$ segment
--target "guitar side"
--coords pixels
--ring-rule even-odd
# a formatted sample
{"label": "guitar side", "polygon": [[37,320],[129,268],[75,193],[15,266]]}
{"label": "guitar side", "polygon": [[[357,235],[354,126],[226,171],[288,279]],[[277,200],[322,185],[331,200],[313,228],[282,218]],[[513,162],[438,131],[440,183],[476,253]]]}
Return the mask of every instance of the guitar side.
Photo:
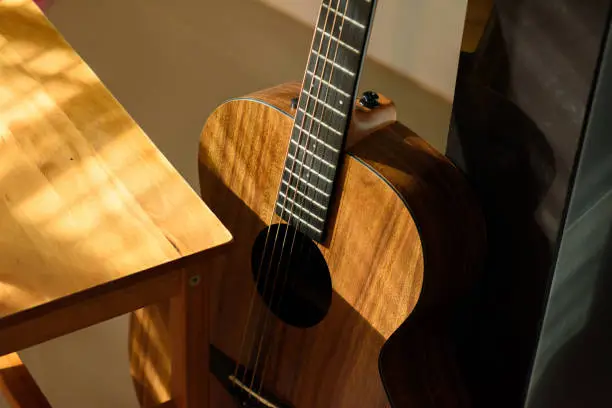
{"label": "guitar side", "polygon": [[[439,328],[443,326],[448,308],[470,283],[479,266],[484,248],[484,225],[469,188],[455,167],[425,142],[398,122],[373,132],[346,153],[338,182],[326,241],[318,245],[328,265],[333,285],[332,304],[324,320],[312,328],[300,329],[284,324],[266,309],[259,296],[255,297],[255,310],[269,315],[275,335],[268,351],[271,357],[266,362],[265,387],[294,407],[457,407],[465,405],[456,396],[461,393],[458,378],[448,379],[447,372],[452,372],[452,357],[442,354]],[[256,237],[271,218],[293,122],[290,100],[298,95],[301,84],[288,84],[229,101],[218,108],[209,118],[203,131],[199,151],[201,192],[204,200],[235,237],[231,254],[218,260],[210,271],[211,317],[211,343],[232,359],[237,361],[254,284],[251,269],[251,250]],[[211,375],[211,407],[232,407],[236,404],[217,380]],[[143,312],[138,321],[133,319],[133,332],[146,321],[156,326],[158,344],[164,336],[163,314]],[[438,358],[423,360],[425,353],[434,353]],[[436,371],[427,382],[422,381],[432,369]],[[448,392],[440,394],[441,378]]]}

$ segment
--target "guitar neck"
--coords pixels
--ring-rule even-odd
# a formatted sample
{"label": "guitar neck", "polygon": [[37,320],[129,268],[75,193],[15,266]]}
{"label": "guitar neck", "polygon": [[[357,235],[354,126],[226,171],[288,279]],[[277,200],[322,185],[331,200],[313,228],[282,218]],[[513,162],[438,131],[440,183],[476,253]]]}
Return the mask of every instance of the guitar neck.
{"label": "guitar neck", "polygon": [[281,218],[315,240],[321,242],[325,236],[325,227],[342,151],[347,134],[372,24],[376,0],[324,0],[320,10],[301,91],[275,210]]}

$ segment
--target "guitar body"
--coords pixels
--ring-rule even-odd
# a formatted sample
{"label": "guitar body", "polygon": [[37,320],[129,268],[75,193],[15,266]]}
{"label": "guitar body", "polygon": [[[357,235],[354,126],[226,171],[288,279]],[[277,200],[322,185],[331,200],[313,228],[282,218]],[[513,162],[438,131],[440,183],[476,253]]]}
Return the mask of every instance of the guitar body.
{"label": "guitar body", "polygon": [[[305,329],[286,323],[271,312],[255,289],[252,257],[254,242],[268,224],[279,222],[272,214],[293,122],[291,100],[299,94],[300,83],[283,85],[223,103],[209,118],[202,133],[199,154],[201,197],[235,237],[227,253],[206,266],[206,280],[210,297],[210,344],[233,362],[252,367],[260,338],[264,343],[259,361],[260,370],[265,366],[262,388],[292,408],[419,407],[469,407],[447,338],[448,321],[456,300],[465,294],[480,269],[485,248],[484,222],[469,186],[454,165],[406,127],[397,122],[359,129],[361,140],[345,153],[336,186],[325,241],[316,245],[327,265],[331,282],[331,301],[321,322]],[[155,406],[168,398],[171,389],[168,305],[160,304],[142,309],[132,315],[130,336],[132,374],[139,400],[144,407]],[[236,365],[219,362],[211,354],[210,408],[233,408],[239,406],[228,390],[227,379]],[[266,332],[244,336],[245,325],[262,318],[268,321]]]}
{"label": "guitar body", "polygon": [[[450,331],[457,329],[455,311],[482,267],[486,243],[484,221],[475,197],[460,171],[444,156],[395,119],[395,109],[390,101],[373,93],[365,94],[361,104],[353,106],[377,1],[322,0],[303,82],[287,84],[228,101],[217,108],[206,122],[199,145],[199,172],[202,198],[234,236],[234,242],[205,266],[194,298],[203,305],[193,315],[208,314],[208,322],[202,326],[209,336],[208,355],[208,386],[198,390],[194,371],[205,377],[204,368],[192,360],[188,387],[212,408],[466,408],[471,406],[453,351]],[[148,306],[132,315],[130,339],[132,374],[138,398],[144,407],[156,406],[170,399],[172,360],[170,349],[183,353],[183,344],[169,344],[171,325],[168,304]],[[186,401],[176,401],[177,406],[189,406]]]}
{"label": "guitar body", "polygon": [[[389,340],[418,308],[420,315],[437,319],[470,282],[482,256],[484,236],[482,221],[467,185],[453,165],[420,138],[397,122],[375,130],[344,155],[341,173],[336,186],[326,241],[316,245],[326,262],[331,280],[331,302],[323,319],[313,327],[301,328],[286,323],[271,312],[259,294],[253,296],[255,284],[252,261],[254,241],[271,220],[293,123],[290,100],[299,94],[301,84],[289,84],[226,102],[211,115],[203,130],[199,153],[201,193],[203,199],[233,234],[235,240],[229,254],[219,259],[211,272],[211,344],[234,361],[244,364],[241,346],[246,320],[258,318],[269,322],[259,367],[266,366],[262,387],[294,408],[318,407],[323,408],[386,407],[394,400],[401,401],[383,381],[390,375],[385,368],[406,379],[415,373],[407,360],[397,369],[399,355],[380,355]],[[218,379],[211,375],[211,407],[235,407],[236,403]],[[258,336],[245,336],[244,350],[257,349]]]}
{"label": "guitar body", "polygon": [[[292,408],[419,407],[469,407],[448,341],[447,325],[456,300],[466,293],[481,266],[485,245],[484,223],[469,186],[454,165],[406,127],[397,122],[361,127],[359,141],[344,154],[332,204],[326,239],[316,245],[328,268],[331,300],[320,323],[306,328],[294,327],[276,316],[256,290],[252,251],[258,235],[270,224],[280,220],[272,215],[293,121],[290,101],[300,93],[300,83],[283,85],[223,103],[209,118],[202,133],[199,154],[201,197],[233,234],[234,241],[226,254],[207,266],[206,277],[210,299],[210,345],[229,361],[220,361],[211,353],[210,408],[232,408],[240,406],[228,391],[228,380],[237,362],[252,369],[259,353],[258,375],[263,378],[262,389]],[[149,306],[132,315],[130,339],[132,374],[141,405],[153,407],[167,399],[171,390],[168,305]],[[260,330],[244,336],[247,321]],[[262,332],[261,320],[269,322]],[[358,128],[354,118],[351,129]]]}

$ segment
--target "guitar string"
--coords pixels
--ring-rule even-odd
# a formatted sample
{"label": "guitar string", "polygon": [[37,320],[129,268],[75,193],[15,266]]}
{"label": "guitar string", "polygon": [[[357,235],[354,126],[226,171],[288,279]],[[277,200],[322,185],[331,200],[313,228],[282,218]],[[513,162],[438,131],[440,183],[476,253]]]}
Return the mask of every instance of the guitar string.
{"label": "guitar string", "polygon": [[[245,349],[247,336],[249,332],[249,326],[251,325],[254,306],[257,295],[257,289],[259,285],[266,252],[268,248],[271,228],[268,228],[264,244],[260,261],[257,270],[255,280],[255,285],[252,291],[249,307],[241,341],[238,357],[234,371],[234,377],[238,379],[238,373],[243,354],[243,353],[249,349]],[[246,374],[251,358],[247,353],[247,361],[241,376],[241,381],[245,383]],[[270,218],[268,223],[268,227],[272,226],[274,220],[276,215],[276,200],[272,209]],[[279,216],[278,214],[279,219],[282,220],[283,210],[284,212],[285,204],[284,202]],[[282,185],[280,182],[276,197],[278,198]],[[290,183],[293,172],[293,165],[292,167],[288,183]],[[330,14],[329,10],[325,18],[325,25]],[[274,242],[275,244],[278,237],[278,229],[277,229]],[[253,330],[252,340],[255,340],[255,334],[256,330]],[[305,83],[306,79],[306,71],[302,82]],[[322,41],[318,50],[319,53],[321,51]],[[272,259],[274,251],[274,247],[270,258]],[[300,133],[304,122],[300,126]],[[287,155],[289,153],[290,143],[287,152]]]}
{"label": "guitar string", "polygon": [[[323,119],[326,107],[325,103],[329,104],[328,97],[330,93],[329,86],[326,90],[324,98],[319,98],[317,94],[317,100],[323,100],[323,105],[320,119]],[[343,17],[338,36],[338,39],[341,39],[343,34],[342,29],[345,25],[345,18],[348,14],[347,12],[350,0],[346,1]],[[299,361],[295,367],[298,367],[302,365],[306,357],[306,353],[300,353]],[[287,273],[285,275],[285,279],[280,294],[280,298],[278,304],[282,304],[282,297],[285,292],[284,288],[286,284]],[[300,212],[300,217],[303,214],[306,202],[304,195],[301,199],[301,204],[302,209]],[[340,43],[337,42],[335,54],[332,60],[333,62],[337,62],[338,49],[340,48]],[[309,245],[307,258],[311,260],[312,259],[313,247]],[[294,233],[291,250],[289,256],[291,257],[297,233],[297,228]],[[315,171],[318,175],[323,168],[323,164],[320,160],[319,165],[319,169]],[[300,251],[303,251],[304,242],[308,240],[302,238],[300,244]],[[310,169],[315,169],[314,161],[316,160],[312,156],[311,161]],[[333,73],[333,65],[332,67],[329,78],[330,83],[332,83]],[[316,126],[318,127],[317,136],[321,130],[322,125],[319,122]],[[304,194],[307,195],[310,188],[307,184]],[[340,0],[335,10],[340,10],[340,5],[342,1]],[[314,205],[310,204],[310,210],[312,211]],[[350,104],[350,109],[353,109],[353,103]],[[265,368],[262,378],[265,378]],[[318,142],[314,142],[318,144],[319,138],[314,139]],[[320,78],[325,79],[323,73]],[[296,227],[299,227],[299,218]],[[369,11],[373,13],[373,8]],[[312,114],[316,113],[316,106],[315,110]],[[261,393],[261,388],[257,391]],[[310,130],[309,133],[313,134]],[[273,346],[274,349],[277,346]],[[278,340],[277,338],[274,343]]]}
{"label": "guitar string", "polygon": [[[310,186],[306,185],[303,197],[295,197],[302,200],[299,204],[301,208],[299,217],[303,219],[304,209],[309,205],[308,211],[314,211],[314,205],[305,202],[310,190]],[[332,105],[329,100],[330,92],[330,86],[325,91],[325,95],[322,99],[317,94],[317,99],[323,101],[320,117],[321,123],[323,120],[327,107]],[[342,40],[343,30],[345,26],[349,7],[350,0],[346,0],[341,23],[339,27],[338,36],[338,40]],[[329,83],[332,84],[333,82],[334,69],[336,65],[338,56],[338,51],[341,47],[339,41],[337,41],[329,76]],[[312,155],[309,166],[316,174],[321,174],[324,167],[323,163],[320,159],[316,170],[316,164],[314,155]],[[307,258],[312,259],[313,246],[309,246]],[[322,129],[322,124],[317,122],[317,128],[316,133],[318,137]],[[336,10],[340,11],[342,0],[339,1],[335,8]],[[305,239],[302,239],[299,251],[303,251],[304,243]],[[353,108],[352,101],[346,104],[352,109]],[[294,232],[293,242],[295,241],[297,233]],[[324,80],[324,71],[320,77]],[[332,206],[331,198],[328,207]],[[313,117],[316,112],[316,106],[313,113]],[[342,156],[342,150],[337,153]],[[320,139],[317,137],[317,144]],[[333,36],[333,27],[331,33]],[[316,144],[314,150],[318,147]],[[282,298],[283,292],[280,293]],[[290,251],[290,256],[293,254]],[[351,116],[347,115],[347,118]],[[329,41],[331,42],[331,37]],[[293,243],[292,244],[293,251]]]}
{"label": "guitar string", "polygon": [[[321,122],[317,122],[314,126],[317,126],[314,150],[315,152],[321,139],[319,136],[321,132],[323,119],[327,108],[332,105],[329,100],[330,92],[329,85],[325,90],[325,95],[322,99],[320,96],[320,91],[317,95],[317,100],[323,101],[319,118]],[[300,201],[298,205],[301,207],[299,217],[303,218],[304,211],[308,205],[310,207],[306,210],[314,210],[313,205],[306,203],[306,195],[307,197],[312,186],[306,185],[303,197],[293,197]],[[330,84],[333,84],[334,72],[338,56],[338,51],[340,48],[340,42],[336,40],[336,48],[333,55],[331,67],[328,80]],[[346,22],[346,18],[350,4],[350,0],[346,0],[338,33],[338,40],[342,40],[343,31]],[[323,174],[323,162],[319,159],[318,169],[315,169],[317,165],[315,161],[314,153],[310,159],[309,167],[317,174]],[[339,12],[342,0],[339,1],[335,9]],[[353,109],[352,100],[347,103],[349,109]],[[321,79],[324,80],[324,70],[321,75]],[[338,153],[339,157],[344,153],[340,150]],[[316,105],[312,116],[314,117],[316,112]],[[328,207],[331,205],[331,198]],[[332,36],[334,28],[332,26]],[[347,114],[347,118],[351,117]],[[311,129],[313,124],[311,121]],[[313,134],[316,132],[308,132]],[[294,234],[294,241],[296,234]],[[329,41],[331,42],[331,37]]]}
{"label": "guitar string", "polygon": [[[249,327],[251,324],[251,320],[257,291],[257,287],[259,283],[264,259],[265,250],[267,249],[270,235],[270,228],[267,229],[262,255],[257,269],[255,281],[255,285],[252,291],[247,314],[246,322],[244,327],[239,351],[233,374],[234,378],[238,378],[238,373],[240,369],[240,362],[243,354]],[[248,361],[241,375],[241,381],[244,385],[244,380],[248,367]],[[274,220],[275,214],[275,209],[273,207],[268,226],[271,226]]]}
{"label": "guitar string", "polygon": [[[345,26],[350,0],[346,0],[342,21],[337,39],[342,40],[343,31],[342,31]],[[312,156],[310,169],[311,168],[315,173],[320,174],[324,166],[322,161],[319,161],[318,165],[318,169],[315,170],[315,160]],[[322,120],[326,108],[331,105],[327,99],[330,93],[328,87],[326,91],[326,96],[325,96],[320,119]],[[302,208],[305,208],[306,198],[310,189],[310,185],[306,185],[304,194],[301,199],[302,200],[300,204]],[[373,13],[376,6],[376,3],[371,0],[365,0],[366,3],[370,3],[371,8],[368,12]],[[337,42],[335,54],[332,61],[337,64],[338,50],[340,47],[340,42]],[[329,81],[332,82],[334,68],[335,64],[333,64],[330,71]],[[354,103],[351,99],[350,104],[349,111],[354,109],[353,105]],[[310,246],[308,256],[310,258],[312,254],[312,246]],[[340,0],[336,10],[340,11],[340,5],[343,1]],[[320,132],[322,124],[318,123],[318,132]],[[350,120],[351,115],[347,115],[347,121]],[[314,208],[312,204],[310,204],[310,211]],[[340,150],[339,155],[345,154]],[[331,200],[328,207],[332,205]],[[369,35],[366,31],[365,36]],[[345,130],[349,128],[345,126]],[[302,215],[303,211],[299,214]],[[303,245],[304,240],[302,240]]]}
{"label": "guitar string", "polygon": [[[330,57],[329,52],[332,47],[331,37],[328,41],[328,47],[323,67],[321,71],[321,78],[314,101],[311,120],[307,135],[308,137],[302,162],[300,168],[300,173],[297,179],[301,180],[305,161],[307,161],[306,152],[309,148],[310,136],[314,136],[314,148],[310,163],[310,168],[314,170],[314,153],[320,142],[321,123],[315,123],[315,119],[319,100],[323,101],[320,117],[322,122],[326,108],[325,104],[328,103],[329,91],[330,87],[328,86],[325,91],[325,97],[321,98],[322,81],[325,80],[325,70]],[[300,216],[296,218],[296,223],[287,260],[283,281],[280,290],[277,307],[281,307],[289,273],[290,262],[293,255],[294,248],[300,221],[304,215],[305,199],[302,198],[301,205]],[[266,373],[269,366],[270,352],[264,358],[260,384],[258,388],[257,393],[261,392],[265,378]],[[335,50],[331,59],[329,79],[329,83],[333,84],[334,64],[337,58],[340,44],[337,40]],[[345,6],[340,24],[338,39],[341,39],[350,0],[346,0]],[[290,216],[294,213],[294,206],[297,202],[297,189],[298,185],[292,199],[292,207],[289,212]],[[329,10],[333,9],[340,10],[341,0],[333,8],[333,0],[329,3]],[[330,35],[333,35],[337,20],[337,13],[334,13],[336,17],[332,24]],[[279,337],[272,333],[272,348],[273,350]],[[286,229],[281,254],[285,254],[284,249],[285,243],[289,230]],[[276,274],[272,293],[274,293],[276,286],[276,280],[280,272],[281,263],[279,260],[279,273]],[[325,37],[322,31],[320,40],[322,44]],[[316,68],[313,72],[313,76],[311,84],[314,83],[314,76],[317,72]],[[303,116],[308,109],[308,104],[305,104]],[[302,239],[300,251],[302,251],[305,239]],[[310,186],[306,184],[306,189],[305,194],[307,194]],[[313,126],[317,126],[316,135],[313,131]],[[324,32],[327,24],[322,27]],[[315,56],[318,61],[319,56]],[[270,299],[274,299],[273,295]]]}
{"label": "guitar string", "polygon": [[[302,178],[304,163],[306,159],[306,153],[310,141],[307,137],[305,150],[300,161],[299,158],[299,150],[296,149],[295,161],[301,166],[297,178],[296,191],[293,197],[291,208],[288,212],[288,224],[291,225],[292,219],[296,213],[294,206],[296,202],[297,189]],[[287,239],[289,232],[289,228],[286,228],[284,235],[279,260],[273,281],[272,292],[270,299],[272,303],[273,308],[277,284],[283,268],[283,259],[286,253],[285,248]],[[318,103],[314,94],[313,90],[315,78],[314,75],[311,79],[308,95],[303,113],[308,110],[310,95],[313,95],[315,110]],[[259,390],[260,390],[265,380],[265,375],[270,353],[265,353]],[[332,46],[330,41],[327,46],[323,68],[324,73],[329,60],[329,54]],[[262,341],[264,336],[268,335],[268,323],[271,316],[267,315],[264,324],[264,328],[262,332]],[[302,124],[300,127],[300,134],[298,146],[301,146],[301,137],[303,132],[306,115],[302,114]],[[317,57],[314,61],[313,74],[317,74],[318,70],[319,61]],[[318,54],[323,55],[320,51],[324,42],[324,36],[322,33],[319,43],[319,50]],[[338,15],[334,14],[334,18],[332,24],[332,31],[336,24]],[[291,252],[284,268],[288,269],[291,261]],[[312,135],[312,125],[313,121],[311,119],[311,123],[307,133],[308,136]],[[286,202],[290,193],[287,188],[285,198],[284,207],[286,207]],[[288,273],[284,273],[283,286],[285,286]],[[282,291],[279,297],[278,307],[282,304]],[[317,93],[317,97],[320,93],[322,83],[320,81]],[[272,339],[272,344],[276,343],[274,340],[275,336],[271,333]],[[257,362],[259,360],[259,356],[261,352],[261,343],[260,345]],[[322,28],[327,27],[327,17]],[[296,217],[298,228],[300,221]],[[293,240],[291,250],[292,251],[295,240]]]}
{"label": "guitar string", "polygon": [[[264,310],[264,326],[262,329],[258,347],[253,366],[249,387],[251,389],[253,388],[254,380],[256,375],[264,339],[266,334],[266,323],[271,312],[269,310],[266,314]],[[271,271],[277,244],[280,228],[276,228],[275,236],[269,263],[267,270],[266,276],[263,283],[264,287],[262,291],[262,298],[266,300],[266,291],[269,275]],[[290,185],[293,177],[295,165],[299,158],[299,150],[296,151],[295,159],[292,160],[292,164],[287,184]],[[285,195],[279,216],[282,222],[284,212],[286,209],[289,187],[287,187]],[[301,145],[301,141],[305,120],[305,115],[303,115],[301,123],[299,127],[298,145]],[[325,16],[324,28],[327,24],[331,11],[328,10]],[[321,39],[317,52],[321,55],[321,50],[324,42]],[[291,219],[291,212],[289,212],[289,218],[286,224],[290,225]],[[249,358],[246,367],[251,366],[251,358]],[[314,70],[317,69],[319,61],[317,59]],[[306,81],[306,72],[304,73],[303,85]],[[306,100],[306,107],[309,102],[310,97],[309,95]],[[314,82],[313,79],[310,84],[310,91],[312,90],[312,86]],[[243,374],[243,383],[246,376],[246,369]],[[274,214],[277,204],[275,201],[273,213]],[[281,251],[281,255],[278,259],[282,260],[282,248]],[[265,247],[262,256],[263,260],[265,253]],[[289,154],[290,145],[289,143],[288,152]],[[259,281],[256,285],[256,288],[259,284]],[[253,331],[254,336],[256,331]],[[314,44],[314,38],[313,40],[313,46]]]}
{"label": "guitar string", "polygon": [[[272,293],[270,299],[273,303],[276,284],[278,280],[285,251],[284,250],[289,227],[285,231],[280,253],[279,260],[273,281]],[[305,160],[306,152],[303,153],[301,161],[299,157],[299,150],[297,147],[293,161],[288,184],[290,185],[294,174],[296,174],[295,167],[296,161],[300,167],[300,174],[296,177],[298,181],[296,185],[298,187],[302,173],[303,165],[303,161]],[[256,372],[259,362],[263,345],[264,338],[267,334],[267,328],[270,314],[267,314],[264,319],[264,323],[256,358],[254,371]],[[304,126],[306,119],[306,115],[302,115],[302,120],[299,129],[299,133],[297,145],[301,147],[301,142]],[[310,101],[310,95],[313,95],[314,77],[310,80],[308,95],[306,99],[306,108]],[[289,187],[287,187],[283,203],[281,213],[287,208],[287,200],[290,194]],[[291,225],[294,212],[293,205],[288,213],[287,225]],[[328,60],[331,41],[327,47],[324,65],[324,70]],[[318,47],[318,54],[322,55],[321,50],[323,47],[323,34]],[[323,27],[326,27],[331,11],[327,10],[326,16]],[[317,58],[313,69],[315,73],[318,71],[319,61]],[[337,17],[334,13],[333,24],[335,26]],[[264,299],[267,289],[267,285],[264,286]],[[260,389],[263,383],[263,378],[260,383]],[[306,139],[308,145],[309,139]]]}

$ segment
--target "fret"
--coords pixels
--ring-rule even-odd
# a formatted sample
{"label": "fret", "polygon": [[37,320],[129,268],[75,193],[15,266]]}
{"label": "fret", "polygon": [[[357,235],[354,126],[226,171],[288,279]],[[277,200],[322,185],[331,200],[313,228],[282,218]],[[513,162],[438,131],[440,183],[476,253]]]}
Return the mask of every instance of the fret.
{"label": "fret", "polygon": [[291,205],[291,211],[295,211],[294,209],[295,207],[299,208],[302,212],[302,214],[306,213],[307,214],[311,217],[321,222],[324,222],[324,219],[305,208],[301,205],[299,204],[293,199],[289,197],[285,194],[281,192],[281,193],[284,197],[284,203],[282,204],[285,208],[289,207],[286,204],[287,200]]}
{"label": "fret", "polygon": [[[347,5],[347,0],[325,0],[323,3],[323,8],[327,9],[329,7],[343,13],[349,18],[362,24],[367,27],[369,25],[371,13],[374,6],[368,0],[348,0],[348,8]],[[363,36],[363,31],[359,30]]]}
{"label": "fret", "polygon": [[290,141],[277,197],[276,211],[288,223],[302,224],[301,231],[319,242],[324,238],[324,230],[341,154],[356,93],[372,17],[376,2],[372,0],[323,0],[308,59],[304,81],[296,109]]}
{"label": "fret", "polygon": [[280,210],[281,211],[285,213],[290,217],[296,219],[301,223],[305,225],[314,231],[318,233],[322,233],[322,229],[318,228],[310,223],[304,219],[306,217],[300,217],[288,210],[283,208],[281,204],[277,202],[277,206]]}
{"label": "fret", "polygon": [[353,72],[347,68],[344,67],[338,63],[314,50],[310,51],[321,60],[323,60],[318,63],[322,63],[321,62],[333,65],[336,68],[342,71],[352,77],[353,77],[357,74]]}
{"label": "fret", "polygon": [[[338,103],[341,101],[345,101],[347,99],[336,92],[327,92],[328,88],[322,86],[320,94],[315,97],[309,97],[303,96],[298,104],[298,108],[305,111],[314,116],[325,121],[336,129],[341,130],[345,129],[349,112],[350,105],[348,106]],[[338,106],[334,108],[337,112],[330,108],[330,105],[333,109],[332,103]],[[333,137],[333,141],[338,138]]]}
{"label": "fret", "polygon": [[[329,66],[332,61],[348,70],[357,74],[361,64],[361,56],[339,45],[328,36],[323,35],[319,32],[316,32],[313,44],[312,49],[322,56],[327,58]],[[361,48],[363,45],[363,41],[360,37],[359,39],[352,41],[356,46]],[[339,35],[347,43],[348,32],[345,31]],[[313,55],[309,55],[309,63],[316,59]],[[355,78],[351,76],[351,81]],[[319,57],[318,60],[324,61]]]}
{"label": "fret", "polygon": [[345,42],[335,36],[331,35],[330,33],[326,32],[321,28],[317,26],[316,30],[320,32],[325,36],[336,42],[344,47],[358,55],[360,55],[361,51]]}
{"label": "fret", "polygon": [[[317,137],[308,132],[296,124],[295,127],[297,129],[307,136],[311,139],[315,139],[315,143],[318,143],[322,145],[326,148],[330,150],[335,153],[339,153],[339,149],[336,148],[331,145],[320,138]],[[292,143],[297,144],[297,140],[296,142],[293,138],[289,141]]]}
{"label": "fret", "polygon": [[298,106],[313,114],[318,117],[325,117],[329,123],[335,123],[335,121],[341,121],[344,125],[340,124],[335,128],[340,129],[345,129],[345,123],[353,104],[351,103],[352,97],[347,97],[343,94],[329,87],[318,80],[312,78],[312,75],[308,74],[304,84],[303,92],[311,96],[310,98],[303,95],[298,102]]}
{"label": "fret", "polygon": [[[360,29],[339,17],[337,17],[331,13],[328,15],[328,10],[324,8],[321,11],[320,18],[316,27],[336,38],[340,39],[345,43],[358,50],[362,51],[365,41],[365,30]],[[320,31],[315,32],[315,40],[314,44],[319,44],[321,38]],[[332,41],[332,46],[331,50],[335,50],[336,48],[343,49],[343,47],[338,47],[336,42]],[[347,13],[352,13],[352,7],[348,8]],[[322,53],[325,54],[326,47],[321,49],[323,49]],[[340,8],[341,13],[346,9]],[[351,52],[354,56],[358,57],[358,55]],[[332,52],[329,54],[333,56]]]}
{"label": "fret", "polygon": [[[351,85],[345,82],[341,83],[336,76],[331,78],[332,82],[326,81],[321,82],[321,75],[312,75],[309,70],[305,83],[308,93],[316,96],[319,101],[325,101],[328,106],[336,106],[336,110],[345,113],[345,116],[339,115],[326,108],[323,104],[318,103],[314,100],[307,101],[307,98],[301,98],[304,100],[299,102],[297,107],[320,120],[324,120],[326,124],[332,126],[331,133],[334,130],[342,133],[345,129],[346,119],[353,104],[349,103],[354,97],[344,90],[352,89]],[[299,110],[295,115],[301,117]]]}
{"label": "fret", "polygon": [[[288,151],[293,157],[297,153],[297,161],[309,165],[313,168],[321,168],[323,173],[330,171],[335,169],[335,164],[339,156],[339,153],[334,152],[322,145],[313,143],[307,138],[298,139],[296,136],[297,132],[292,135],[291,140],[298,143],[290,143]],[[334,136],[334,137],[339,139],[338,136]],[[337,142],[340,144],[341,140]],[[290,156],[289,159],[293,159]]]}
{"label": "fret", "polygon": [[[298,190],[293,186],[289,185],[288,183],[283,180],[283,185],[285,185],[299,195],[313,204],[319,208],[323,210],[327,210],[327,207],[315,200],[311,197]],[[284,197],[286,196],[286,192],[280,191],[279,194]]]}
{"label": "fret", "polygon": [[[334,87],[343,91],[345,96],[353,90],[356,84],[357,74],[361,66],[360,61],[360,57],[342,47],[337,46],[332,40],[331,45],[331,50],[327,50],[327,44],[330,43],[329,38],[322,36],[323,46],[320,51],[318,46],[312,51],[307,66],[307,71],[313,74],[334,86]],[[306,88],[309,83],[304,83]],[[338,66],[345,68],[340,70]],[[314,94],[318,94],[315,89]]]}
{"label": "fret", "polygon": [[347,118],[347,114],[339,110],[330,104],[316,97],[305,90],[303,88],[302,93],[304,94],[312,100],[330,110],[343,118]]}
{"label": "fret", "polygon": [[[315,117],[311,114],[300,108],[299,111],[300,112],[308,117],[312,120],[329,130],[333,133],[339,136],[343,136],[343,132],[340,131],[334,128],[330,125],[322,120]],[[296,121],[299,121],[298,115],[296,115]]]}
{"label": "fret", "polygon": [[[322,195],[327,198],[331,195],[329,194],[324,191],[307,180],[303,178],[298,176],[294,173],[290,172],[293,176],[291,180],[287,181],[283,179],[282,182],[285,184],[289,184],[289,181],[292,181],[297,180],[298,184],[297,183],[298,189],[301,183],[305,188],[311,188],[316,192]],[[303,192],[307,194],[307,191]]]}
{"label": "fret", "polygon": [[[304,154],[308,154],[313,158],[319,160],[319,161],[327,166],[332,169],[333,169],[337,168],[335,164],[331,163],[324,159],[318,156],[312,152],[306,149],[302,146],[298,146],[302,149],[303,153],[304,151],[303,156]],[[301,160],[296,158],[291,152],[287,156],[291,159],[298,162],[301,162]]]}
{"label": "fret", "polygon": [[[330,197],[329,193],[323,190],[312,183],[294,175],[290,180],[286,172],[282,176],[278,199],[276,200],[282,202],[281,193],[289,196],[290,197],[295,197],[298,195],[305,198],[315,206],[310,205],[311,211],[316,211],[317,215],[323,217],[325,216]],[[328,188],[331,193],[331,183]]]}
{"label": "fret", "polygon": [[[339,116],[323,106],[310,101],[306,107],[305,103],[299,104],[295,116],[297,124],[313,136],[323,141],[327,144],[337,149],[341,149],[342,140],[346,129],[347,119]],[[321,120],[325,125],[320,124]]]}
{"label": "fret", "polygon": [[[323,85],[307,95],[313,95],[314,92],[320,91],[316,98],[305,95],[306,91],[303,90],[303,94],[298,103],[298,108],[323,121],[330,125],[337,130],[342,130],[346,131],[348,120],[348,115],[352,104],[344,104],[348,99],[334,91],[330,91],[327,86]],[[322,126],[318,125],[308,117],[298,112],[300,116],[304,121],[301,127],[328,145],[333,146],[338,152],[342,147],[342,137]],[[331,109],[333,103],[338,107]],[[315,85],[320,84],[316,80]]]}
{"label": "fret", "polygon": [[[296,160],[296,164],[310,166],[311,168],[318,167],[321,169],[318,173],[327,173],[327,172],[335,169],[333,162],[337,157],[339,155],[330,153],[321,146],[304,146],[300,140],[300,144],[292,138],[289,150],[290,158],[289,154],[287,157],[292,160]],[[302,154],[297,156],[297,160],[292,157],[295,157],[296,149],[300,149],[298,152]],[[316,163],[314,159],[317,159]]]}
{"label": "fret", "polygon": [[325,80],[322,80],[322,78],[316,75],[312,72],[307,70],[307,74],[314,78],[316,81],[314,81],[313,80],[311,85],[314,85],[316,88],[317,86],[313,84],[317,81],[319,81],[323,83],[326,86],[337,92],[342,95],[348,98],[352,98],[350,97],[352,96],[345,91],[337,87]]}
{"label": "fret", "polygon": [[344,71],[336,68],[332,61],[319,58],[313,56],[308,63],[307,70],[313,73],[336,86],[337,87],[344,90],[352,89],[356,81],[355,77],[348,74]]}
{"label": "fret", "polygon": [[312,191],[300,191],[301,189],[297,189],[283,180],[279,194],[277,198],[277,202],[290,211],[295,211],[295,208],[292,208],[288,200],[306,210],[301,213],[316,224],[316,222],[324,223],[327,210],[328,200],[324,198],[323,202],[313,199],[311,195]]}
{"label": "fret", "polygon": [[323,2],[323,7],[331,12],[335,14],[344,21],[347,21],[352,24],[358,27],[358,28],[365,29],[366,27],[365,25],[349,17],[338,10],[324,3]]}
{"label": "fret", "polygon": [[[320,172],[318,172],[310,167],[298,161],[299,162],[295,162],[298,163],[300,167],[302,166],[307,169],[318,178],[327,183],[331,184],[333,181],[325,176]],[[304,178],[299,174],[295,173],[295,168],[293,169],[288,168],[290,167],[285,167],[285,171],[292,177]],[[309,179],[304,179],[307,181],[311,180],[308,178]],[[286,164],[289,165],[289,162]],[[284,179],[284,174],[283,177]]]}
{"label": "fret", "polygon": [[[333,180],[332,180],[325,175],[309,166],[302,163],[300,163],[300,167],[303,167],[318,178],[327,183],[333,183]],[[293,172],[289,169],[290,168],[285,167],[285,171],[295,176],[299,175]]]}

